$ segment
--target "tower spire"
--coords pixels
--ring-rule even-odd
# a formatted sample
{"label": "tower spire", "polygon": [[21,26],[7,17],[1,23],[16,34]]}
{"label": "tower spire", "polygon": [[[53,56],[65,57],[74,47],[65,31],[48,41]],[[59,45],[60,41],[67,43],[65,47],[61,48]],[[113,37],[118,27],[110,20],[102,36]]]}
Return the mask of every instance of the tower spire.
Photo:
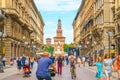
{"label": "tower spire", "polygon": [[61,29],[61,25],[62,27],[61,23],[61,19],[58,19],[58,29]]}

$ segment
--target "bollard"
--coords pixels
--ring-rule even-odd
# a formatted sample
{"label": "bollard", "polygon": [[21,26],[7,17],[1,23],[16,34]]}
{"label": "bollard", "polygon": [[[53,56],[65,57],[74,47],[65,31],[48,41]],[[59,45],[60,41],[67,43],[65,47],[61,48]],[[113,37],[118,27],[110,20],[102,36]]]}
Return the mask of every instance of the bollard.
{"label": "bollard", "polygon": [[3,68],[3,64],[0,60],[0,73],[3,73],[4,72]]}

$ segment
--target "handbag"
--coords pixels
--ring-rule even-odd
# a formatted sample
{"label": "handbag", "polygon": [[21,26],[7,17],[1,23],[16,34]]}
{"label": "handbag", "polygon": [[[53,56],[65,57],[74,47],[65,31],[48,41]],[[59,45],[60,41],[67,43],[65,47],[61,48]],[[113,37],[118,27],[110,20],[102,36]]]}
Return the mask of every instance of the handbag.
{"label": "handbag", "polygon": [[48,72],[52,78],[53,77],[55,76],[55,73],[53,69],[48,69]]}

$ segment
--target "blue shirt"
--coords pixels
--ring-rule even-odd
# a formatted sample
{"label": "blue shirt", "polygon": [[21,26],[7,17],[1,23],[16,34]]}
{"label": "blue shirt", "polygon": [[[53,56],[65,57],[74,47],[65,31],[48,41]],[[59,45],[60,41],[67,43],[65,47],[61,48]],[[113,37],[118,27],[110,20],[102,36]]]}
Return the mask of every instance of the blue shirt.
{"label": "blue shirt", "polygon": [[21,66],[21,60],[17,60],[17,66]]}
{"label": "blue shirt", "polygon": [[97,62],[96,64],[98,72],[102,72],[103,64],[102,62]]}
{"label": "blue shirt", "polygon": [[22,57],[21,61],[23,65],[25,63],[26,57]]}
{"label": "blue shirt", "polygon": [[52,57],[51,55],[50,59],[52,60],[52,63],[54,63],[55,57]]}
{"label": "blue shirt", "polygon": [[37,66],[36,76],[40,76],[44,77],[49,75],[48,70],[49,66],[52,64],[52,60],[48,58],[40,58],[38,62],[38,68]]}

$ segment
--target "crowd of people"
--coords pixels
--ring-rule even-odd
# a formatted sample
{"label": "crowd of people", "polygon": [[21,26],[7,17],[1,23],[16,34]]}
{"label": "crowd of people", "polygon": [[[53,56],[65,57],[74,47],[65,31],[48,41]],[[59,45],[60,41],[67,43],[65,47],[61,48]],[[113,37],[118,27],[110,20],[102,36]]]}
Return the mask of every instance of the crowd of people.
{"label": "crowd of people", "polygon": [[34,61],[35,61],[34,57],[25,56],[24,53],[22,56],[16,57],[12,57],[10,60],[10,65],[13,66],[13,65],[17,66],[18,72],[19,75],[21,70],[22,72],[23,70],[24,77],[30,77],[31,71],[33,69]]}
{"label": "crowd of people", "polygon": [[[42,79],[48,80],[52,80],[51,76],[55,76],[55,74],[58,74],[58,76],[62,76],[62,67],[66,65],[69,65],[70,66],[71,78],[74,80],[76,77],[76,63],[78,66],[78,68],[80,68],[82,63],[83,67],[86,67],[86,63],[88,63],[89,66],[93,66],[94,68],[96,65],[96,73],[95,78],[96,76],[97,80],[102,80],[103,76],[104,75],[105,75],[105,79],[107,80],[111,80],[111,77],[113,72],[117,72],[118,74],[118,80],[120,80],[120,55],[110,58],[112,57],[108,54],[106,54],[103,56],[102,57],[100,56],[97,57],[97,61],[96,59],[95,61],[91,55],[89,58],[84,57],[86,56],[80,57],[78,55],[77,59],[74,55],[66,56],[64,56],[60,55],[55,57],[55,55],[54,57],[52,53],[50,57],[48,52],[43,52],[43,55],[36,58],[32,57],[25,56],[24,54],[20,57],[14,57],[10,59],[10,65],[17,65],[18,73],[19,74],[21,70],[23,71],[24,75],[25,76],[30,77],[31,71],[32,70],[34,65],[34,61],[38,62],[37,63],[37,65],[36,76],[38,80],[44,80]],[[4,57],[3,56],[2,60],[4,67],[5,65],[5,63],[7,59]],[[50,70],[52,71],[49,71]]]}

